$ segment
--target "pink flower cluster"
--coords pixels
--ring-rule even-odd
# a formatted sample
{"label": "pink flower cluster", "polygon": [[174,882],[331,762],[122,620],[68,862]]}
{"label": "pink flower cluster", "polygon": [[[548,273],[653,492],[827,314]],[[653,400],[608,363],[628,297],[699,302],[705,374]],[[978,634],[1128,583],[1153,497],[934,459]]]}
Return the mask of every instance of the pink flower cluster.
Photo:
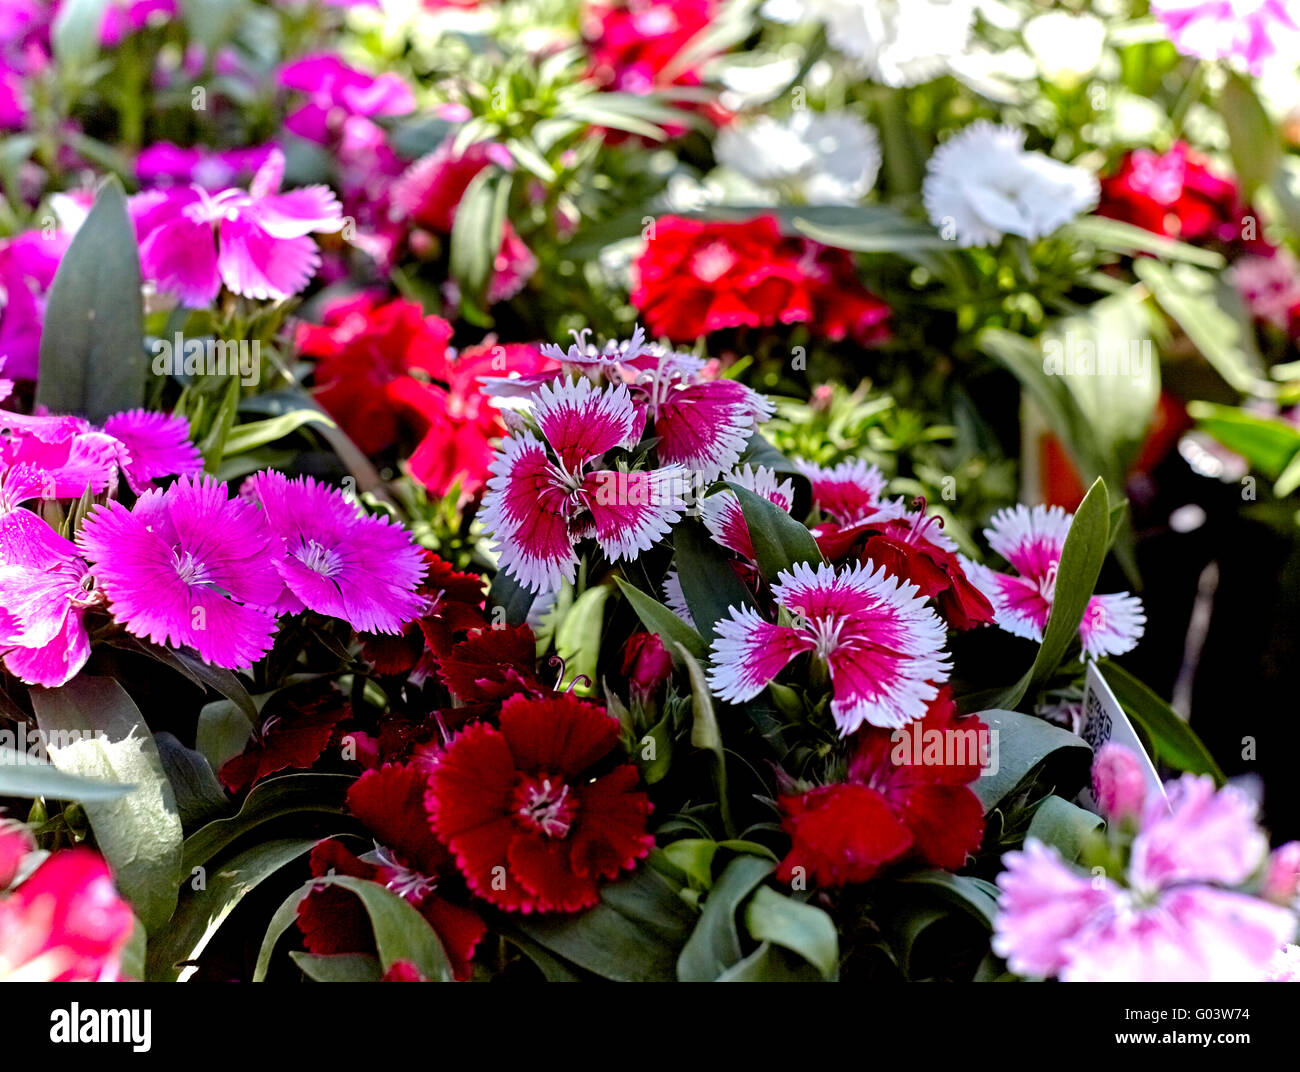
{"label": "pink flower cluster", "polygon": [[[701,360],[646,344],[639,328],[630,342],[595,349],[580,335],[572,347],[544,346],[541,353],[561,362],[562,372],[487,381],[489,392],[520,397],[527,417],[515,415],[513,432],[503,443],[493,464],[481,516],[501,556],[502,568],[535,592],[553,591],[574,578],[578,560],[576,544],[590,536],[611,562],[634,559],[664,536],[683,513],[689,483],[712,480],[738,461],[758,423],[772,413],[768,401],[735,381],[707,378]],[[614,450],[632,451],[647,433],[655,438],[657,464],[639,468],[610,468],[602,461]]]}
{"label": "pink flower cluster", "polygon": [[1112,824],[1112,842],[1128,856],[1123,874],[1108,873],[1101,867],[1089,875],[1064,860],[1056,849],[1030,838],[1023,850],[1007,854],[997,883],[1003,894],[992,947],[1017,974],[1074,981],[1262,981],[1276,975],[1296,934],[1297,846],[1292,842],[1269,857],[1267,839],[1257,823],[1255,801],[1233,786],[1216,790],[1211,777],[1187,775],[1167,786],[1167,795],[1143,797],[1133,755],[1110,743],[1098,754],[1095,780],[1098,798]]}
{"label": "pink flower cluster", "polygon": [[[184,418],[136,410],[108,418],[102,430],[74,417],[0,417],[0,578],[0,649],[7,669],[29,683],[56,687],[75,675],[90,655],[91,639],[85,620],[90,611],[105,609],[129,633],[162,644],[194,647],[205,660],[226,667],[247,667],[269,649],[278,614],[312,610],[344,619],[363,632],[395,633],[420,614],[424,601],[416,592],[424,570],[423,557],[402,528],[381,518],[361,516],[344,496],[309,479],[291,480],[265,471],[247,480],[244,496],[231,499],[225,485],[204,475]],[[115,498],[90,510],[72,541],[23,504],[114,494],[120,474],[138,498],[130,509]],[[156,478],[179,476],[166,490],[152,485]]]}

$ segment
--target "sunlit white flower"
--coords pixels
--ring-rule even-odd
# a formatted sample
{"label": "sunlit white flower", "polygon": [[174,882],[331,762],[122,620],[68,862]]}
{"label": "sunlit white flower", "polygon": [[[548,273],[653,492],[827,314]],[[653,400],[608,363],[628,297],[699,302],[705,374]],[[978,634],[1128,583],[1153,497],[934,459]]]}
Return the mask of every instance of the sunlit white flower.
{"label": "sunlit white flower", "polygon": [[947,140],[931,155],[923,188],[924,203],[930,218],[943,236],[964,247],[992,245],[1008,233],[1032,240],[1043,237],[1096,204],[1100,189],[1096,177],[1085,170],[1024,149],[1025,132],[1012,127],[979,120]]}
{"label": "sunlit white flower", "polygon": [[1064,11],[1050,11],[1030,19],[1023,32],[1025,42],[1047,80],[1065,85],[1076,85],[1094,71],[1101,62],[1106,35],[1105,24],[1095,16],[1087,13],[1077,15]]}
{"label": "sunlit white flower", "polygon": [[779,188],[807,204],[851,204],[860,201],[874,184],[882,160],[876,129],[849,112],[827,114],[801,110],[784,119],[764,117],[722,128],[714,147],[719,163],[759,184]]}
{"label": "sunlit white flower", "polygon": [[973,0],[768,0],[763,9],[764,16],[775,21],[802,24],[821,21],[826,27],[828,40],[835,49],[854,60],[871,78],[891,86],[908,86],[928,81],[946,72],[949,61],[967,52],[976,9]]}

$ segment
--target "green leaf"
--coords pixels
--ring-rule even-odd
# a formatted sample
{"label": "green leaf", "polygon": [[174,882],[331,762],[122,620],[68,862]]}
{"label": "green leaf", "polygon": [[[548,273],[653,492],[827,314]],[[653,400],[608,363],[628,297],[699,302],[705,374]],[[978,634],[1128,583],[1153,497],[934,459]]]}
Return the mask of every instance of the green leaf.
{"label": "green leaf", "polygon": [[614,981],[673,981],[677,956],[698,916],[678,895],[678,887],[653,869],[643,867],[628,877],[601,887],[599,904],[576,915],[525,916],[499,929],[519,932],[548,951],[586,971]]}
{"label": "green leaf", "polygon": [[1180,771],[1198,774],[1211,774],[1220,785],[1225,781],[1225,775],[1194,731],[1151,689],[1114,662],[1107,660],[1098,663],[1098,669],[1131,719],[1144,731],[1158,759]]}
{"label": "green leaf", "polygon": [[826,912],[816,906],[800,902],[761,885],[748,903],[745,917],[747,929],[753,938],[782,946],[798,954],[816,967],[825,979],[833,980],[837,977],[839,960],[838,934],[834,922]]}
{"label": "green leaf", "polygon": [[715,981],[722,983],[728,982],[820,983],[823,979],[817,968],[804,959],[795,956],[769,942],[763,942],[756,950],[720,974]]}
{"label": "green leaf", "polygon": [[1042,767],[1049,766],[1051,775],[1065,794],[1084,785],[1091,765],[1093,751],[1080,737],[1034,716],[1008,710],[986,710],[978,714],[989,728],[991,740],[990,755],[995,761],[970,786],[988,814]]}
{"label": "green leaf", "polygon": [[1221,276],[1187,265],[1166,266],[1148,257],[1135,262],[1134,271],[1149,288],[1158,303],[1181,327],[1191,341],[1229,385],[1244,393],[1271,389],[1264,375],[1264,364],[1256,343],[1254,329],[1240,297],[1230,283]]}
{"label": "green leaf", "polygon": [[143,343],[141,276],[135,235],[120,182],[115,177],[102,182],[94,204],[62,259],[49,292],[40,344],[40,369],[35,401],[55,413],[79,414],[98,424],[111,414],[142,406],[148,365]]}
{"label": "green leaf", "polygon": [[626,597],[645,627],[660,638],[676,663],[681,666],[681,659],[674,646],[679,644],[697,659],[707,658],[708,648],[703,639],[696,631],[661,603],[637,589],[621,578],[614,578],[621,592]]}
{"label": "green leaf", "polygon": [[779,450],[760,433],[755,432],[750,438],[737,464],[738,468],[747,464],[755,467],[764,466],[776,472],[797,477],[801,480],[807,480],[792,460]]}
{"label": "green leaf", "polygon": [[773,584],[780,573],[799,563],[808,563],[815,567],[824,561],[816,542],[809,530],[774,503],[738,484],[728,483],[727,487],[736,495],[743,513],[760,570],[765,580]]}
{"label": "green leaf", "polygon": [[1095,215],[1085,215],[1064,226],[1059,234],[1068,237],[1072,236],[1106,251],[1128,254],[1147,253],[1172,261],[1180,261],[1211,269],[1221,269],[1226,264],[1223,255],[1162,236],[1130,223]]}
{"label": "green leaf", "polygon": [[83,803],[98,847],[112,869],[116,883],[152,934],[165,925],[176,906],[181,859],[182,826],[173,792],[162,767],[157,745],[135,704],[115,680],[81,675],[57,689],[31,689],[31,701],[41,730],[47,734],[49,756],[56,767],[70,774],[135,786],[129,793],[111,800]]}
{"label": "green leaf", "polygon": [[166,648],[144,642],[135,637],[125,636],[111,641],[116,645],[148,656],[173,668],[196,685],[211,689],[234,703],[246,716],[250,723],[257,723],[260,709],[248,693],[238,676],[228,669],[207,663],[193,648]]}
{"label": "green leaf", "polygon": [[921,251],[951,248],[951,243],[947,242],[926,223],[903,215],[895,210],[881,204],[866,204],[855,206],[803,206],[793,218],[793,228],[808,238],[826,245],[847,250],[875,253],[888,252],[907,254]]}
{"label": "green leaf", "polygon": [[1229,71],[1219,97],[1219,110],[1227,127],[1234,168],[1245,198],[1251,197],[1259,187],[1270,182],[1276,172],[1283,151],[1278,129],[1255,94],[1251,81],[1239,73]]}
{"label": "green leaf", "polygon": [[327,415],[317,410],[304,408],[286,413],[276,417],[233,426],[227,434],[224,445],[223,459],[249,451],[284,438],[305,425],[313,424],[336,428],[336,423]]}
{"label": "green leaf", "polygon": [[719,814],[727,837],[735,837],[727,788],[726,763],[720,728],[712,705],[711,692],[704,674],[699,664],[682,645],[676,645],[676,649],[687,669],[692,687],[692,721],[690,739],[692,745],[711,754],[714,786],[719,806]]}
{"label": "green leaf", "polygon": [[[1084,314],[1063,318],[1045,333],[1041,342],[1045,356],[1055,352],[1067,374],[1056,376],[1064,382],[1078,414],[1078,422],[1070,431],[1069,446],[1087,480],[1100,476],[1118,488],[1143,443],[1160,397],[1160,365],[1150,333],[1151,316],[1148,305],[1134,289],[1093,303]],[[1096,374],[1068,374],[1067,360],[1076,358],[1087,346],[1096,356]],[[1114,372],[1102,370],[1104,361],[1114,361]],[[1079,449],[1085,443],[1090,447],[1085,453]]]}
{"label": "green leaf", "polygon": [[[607,583],[589,589],[576,599],[561,622],[556,633],[556,652],[565,662],[563,689],[573,688],[579,695],[589,696],[594,693],[604,620],[604,606],[612,589]],[[586,684],[573,684],[581,677],[586,677]]]}
{"label": "green leaf", "polygon": [[700,919],[677,959],[677,977],[682,982],[712,982],[741,960],[744,954],[736,921],[736,913],[739,907],[776,867],[771,862],[756,856],[740,855],[731,860],[709,893]]}
{"label": "green leaf", "polygon": [[230,700],[222,699],[206,704],[200,709],[196,730],[196,746],[214,771],[219,771],[226,761],[243,752],[256,726],[240,708]]}
{"label": "green leaf", "polygon": [[315,955],[294,950],[289,952],[289,956],[308,978],[317,982],[379,982],[382,978],[383,972],[376,957],[366,954]]}
{"label": "green leaf", "polygon": [[[28,754],[0,744],[0,797],[17,797],[31,799],[42,797],[58,800],[86,803],[111,801],[120,798],[135,788],[131,785],[68,774],[49,763],[35,760]],[[0,731],[1,740],[10,731]]]}
{"label": "green leaf", "polygon": [[481,171],[469,184],[457,208],[451,237],[450,270],[461,290],[463,310],[467,318],[483,326],[491,322],[486,313],[486,297],[496,257],[500,249],[511,188],[511,176],[493,165]]}
{"label": "green leaf", "polygon": [[997,913],[997,899],[990,891],[988,884],[967,876],[958,875],[942,870],[928,870],[903,877],[897,881],[908,886],[918,886],[940,899],[960,908],[989,930],[993,929]]}
{"label": "green leaf", "polygon": [[54,57],[62,68],[77,75],[95,59],[99,51],[101,32],[108,0],[65,0],[58,10],[51,28],[51,43]]}
{"label": "green leaf", "polygon": [[652,866],[658,866],[654,860],[654,853],[660,854],[661,861],[678,874],[694,889],[702,891],[709,889],[713,883],[712,867],[714,858],[719,848],[719,843],[707,838],[689,838],[675,841],[652,853]]}
{"label": "green leaf", "polygon": [[1071,644],[1077,641],[1080,624],[1094,590],[1108,549],[1110,532],[1109,502],[1105,483],[1099,478],[1088,492],[1075,514],[1066,538],[1059,564],[1053,601],[1043,639],[1032,665],[1019,682],[993,701],[994,706],[1013,708],[1042,684],[1057,668]]}
{"label": "green leaf", "polygon": [[1300,450],[1300,431],[1288,422],[1250,413],[1241,408],[1194,400],[1188,404],[1188,411],[1203,431],[1231,450],[1245,457],[1253,467],[1272,479],[1279,479]]}
{"label": "green leaf", "polygon": [[196,961],[238,904],[264,881],[289,864],[307,854],[317,842],[316,838],[268,840],[239,854],[212,873],[189,877],[175,915],[167,927],[156,933],[148,951],[147,977],[153,981],[182,980],[194,971],[184,963]]}
{"label": "green leaf", "polygon": [[354,894],[360,899],[370,920],[381,967],[385,973],[398,961],[409,961],[428,981],[447,982],[453,981],[453,969],[437,934],[416,908],[402,897],[377,883],[354,877],[331,874],[309,881],[307,889],[317,888],[323,884],[338,887]]}
{"label": "green leaf", "polygon": [[1077,860],[1090,834],[1102,827],[1102,819],[1097,815],[1056,795],[1049,795],[1035,810],[1026,834],[1054,847],[1069,861]]}
{"label": "green leaf", "polygon": [[503,569],[495,574],[489,590],[487,604],[490,612],[495,612],[498,607],[504,611],[504,619],[507,625],[516,626],[524,623],[535,599],[535,593],[523,585]]}
{"label": "green leaf", "polygon": [[348,774],[301,773],[270,778],[254,786],[236,815],[208,823],[186,839],[183,849],[182,874],[189,875],[195,867],[205,865],[239,838],[265,824],[290,815],[341,815],[344,811],[343,803],[347,790],[356,780]]}
{"label": "green leaf", "polygon": [[200,753],[186,747],[172,733],[160,732],[156,736],[161,762],[176,799],[178,813],[184,828],[190,828],[229,811],[230,805],[222,787],[205,757]]}
{"label": "green leaf", "polygon": [[754,607],[754,601],[748,590],[732,569],[726,553],[708,536],[699,522],[689,519],[679,522],[673,531],[675,558],[684,597],[696,629],[707,644],[712,644],[715,623],[722,618],[730,618],[730,607]]}

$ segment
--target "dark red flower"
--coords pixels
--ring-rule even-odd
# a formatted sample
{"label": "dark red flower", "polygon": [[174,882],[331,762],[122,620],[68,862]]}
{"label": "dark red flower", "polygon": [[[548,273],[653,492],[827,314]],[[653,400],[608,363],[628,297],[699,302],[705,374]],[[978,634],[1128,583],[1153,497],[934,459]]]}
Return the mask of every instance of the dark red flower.
{"label": "dark red flower", "polygon": [[536,639],[530,627],[525,624],[517,626],[484,627],[453,646],[437,660],[442,676],[451,692],[464,703],[496,703],[520,693],[540,697],[550,691],[536,676]]}
{"label": "dark red flower", "polygon": [[865,344],[881,340],[890,309],[858,283],[849,254],[797,237],[784,237],[773,215],[737,223],[713,222],[666,216],[657,220],[651,237],[637,264],[637,283],[631,301],[643,313],[650,333],[685,342],[714,331],[740,327],[763,327],[807,323],[816,334],[834,341],[849,336]]}
{"label": "dark red flower", "polygon": [[645,794],[635,789],[640,777],[635,765],[616,761],[619,756],[619,723],[600,708],[564,694],[543,701],[516,695],[502,706],[498,728],[478,722],[458,733],[432,767],[426,800],[434,830],[452,853],[471,890],[502,909],[525,912],[571,912],[597,903],[600,878],[612,879],[650,852],[654,838],[645,831],[651,805]]}
{"label": "dark red flower", "polygon": [[308,769],[320,758],[332,736],[338,723],[350,716],[351,710],[336,697],[328,696],[281,715],[271,715],[263,723],[258,733],[251,737],[242,753],[226,761],[218,772],[221,781],[229,791],[237,794],[270,775],[285,769]]}
{"label": "dark red flower", "polygon": [[427,644],[435,659],[449,649],[454,637],[487,624],[483,613],[484,583],[481,575],[461,572],[431,551],[424,550],[426,570],[419,592],[429,603],[421,618],[407,624],[401,635],[361,634],[363,653],[378,674],[388,676],[405,674],[415,669],[424,657]]}
{"label": "dark red flower", "polygon": [[1257,214],[1246,204],[1235,181],[1212,171],[1206,158],[1182,142],[1175,143],[1164,155],[1145,148],[1126,153],[1114,174],[1101,180],[1101,199],[1097,214],[1134,224],[1154,233],[1192,243],[1221,245],[1239,251],[1270,253],[1273,247],[1261,237]]}
{"label": "dark red flower", "polygon": [[658,636],[647,632],[638,632],[630,636],[623,649],[622,672],[628,680],[633,698],[645,702],[653,697],[671,676],[673,667],[672,658]]}
{"label": "dark red flower", "polygon": [[925,518],[923,499],[921,509],[914,514],[885,521],[877,527],[871,527],[860,557],[862,562],[871,561],[918,588],[921,594],[934,600],[937,610],[953,629],[965,630],[993,622],[993,608],[987,597],[967,578],[956,551],[948,544],[939,542],[927,529],[941,520],[933,516]]}
{"label": "dark red flower", "polygon": [[825,887],[868,881],[889,864],[908,857],[929,866],[957,870],[979,846],[983,836],[983,807],[967,784],[977,778],[988,749],[987,727],[976,717],[957,718],[948,687],[943,688],[922,719],[895,731],[870,726],[859,733],[846,783],[815,788],[800,795],[780,798],[784,828],[792,840],[792,847],[780,866],[777,876],[788,882],[802,873]]}
{"label": "dark red flower", "polygon": [[[377,882],[407,899],[422,915],[437,934],[459,981],[469,979],[474,951],[487,928],[478,914],[438,894],[440,879],[453,872],[449,855],[432,834],[423,802],[427,786],[425,775],[414,766],[389,765],[364,773],[347,793],[348,808],[375,838],[376,850],[358,858],[337,841],[323,841],[313,848],[310,859],[313,874],[319,877],[332,872]],[[353,894],[339,887],[323,886],[313,890],[298,907],[297,922],[308,951],[320,955],[374,951],[372,932],[364,907]]]}

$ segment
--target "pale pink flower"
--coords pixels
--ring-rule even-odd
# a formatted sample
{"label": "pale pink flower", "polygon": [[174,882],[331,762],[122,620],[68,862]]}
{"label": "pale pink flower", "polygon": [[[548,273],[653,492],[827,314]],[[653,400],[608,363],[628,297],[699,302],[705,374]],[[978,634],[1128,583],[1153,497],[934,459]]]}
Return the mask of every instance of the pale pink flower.
{"label": "pale pink flower", "polygon": [[992,946],[1015,973],[1030,976],[1056,976],[1065,981],[1256,981],[1268,978],[1276,951],[1295,934],[1296,918],[1292,912],[1239,890],[1264,860],[1268,842],[1257,825],[1255,802],[1231,785],[1217,792],[1210,777],[1187,775],[1168,786],[1168,799],[1148,799],[1123,882],[1109,875],[1089,876],[1067,864],[1054,849],[1030,838],[1022,851],[1007,853],[998,883],[1002,897]]}
{"label": "pale pink flower", "polygon": [[1141,813],[1146,794],[1145,783],[1138,757],[1128,748],[1116,742],[1107,742],[1097,751],[1092,768],[1092,791],[1102,815],[1109,820],[1117,822],[1138,818]]}
{"label": "pale pink flower", "polygon": [[1268,63],[1276,57],[1291,60],[1300,49],[1300,18],[1294,4],[1286,0],[1152,0],[1151,12],[1162,24],[1176,48],[1182,53],[1207,60],[1226,59],[1240,64],[1254,75],[1260,75]]}

